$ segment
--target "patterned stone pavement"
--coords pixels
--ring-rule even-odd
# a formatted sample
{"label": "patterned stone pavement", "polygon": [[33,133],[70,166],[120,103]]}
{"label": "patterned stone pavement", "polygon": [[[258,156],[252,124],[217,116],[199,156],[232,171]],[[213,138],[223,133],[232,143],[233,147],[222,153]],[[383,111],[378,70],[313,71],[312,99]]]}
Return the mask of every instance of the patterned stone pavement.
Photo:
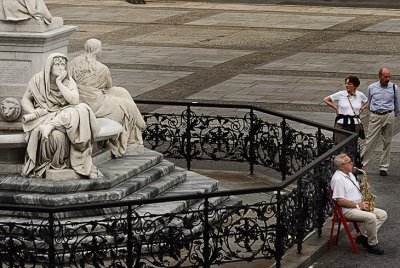
{"label": "patterned stone pavement", "polygon": [[[271,108],[329,125],[333,124],[334,113],[321,101],[324,97],[343,88],[343,78],[351,73],[359,75],[361,82],[359,90],[366,92],[367,85],[376,79],[379,67],[387,66],[392,69],[392,80],[400,84],[400,45],[400,2],[387,0],[379,1],[317,1],[320,5],[312,5],[311,1],[288,1],[258,0],[245,2],[240,0],[198,1],[182,1],[150,0],[144,5],[133,5],[121,0],[45,0],[52,16],[63,16],[65,24],[78,26],[78,31],[71,36],[69,48],[71,58],[80,54],[87,39],[93,37],[103,41],[103,56],[99,59],[110,67],[114,84],[126,87],[135,99],[154,100],[180,100],[209,102],[254,104],[260,107]],[[400,158],[400,125],[397,119],[392,154],[393,162],[397,163]],[[376,160],[368,170],[376,175]],[[369,117],[367,113],[362,116],[365,123]],[[207,109],[215,114],[220,111]],[[399,168],[393,164],[393,172]]]}

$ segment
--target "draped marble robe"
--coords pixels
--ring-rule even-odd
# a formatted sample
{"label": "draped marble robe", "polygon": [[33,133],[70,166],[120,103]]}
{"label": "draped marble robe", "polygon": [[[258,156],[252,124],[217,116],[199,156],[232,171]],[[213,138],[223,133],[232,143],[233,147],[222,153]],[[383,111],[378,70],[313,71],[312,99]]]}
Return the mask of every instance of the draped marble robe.
{"label": "draped marble robe", "polygon": [[[69,66],[72,76],[77,82],[81,101],[88,104],[92,109],[98,118],[105,117],[121,123],[124,129],[122,133],[117,138],[111,139],[107,142],[107,146],[115,156],[119,157],[125,155],[128,144],[143,144],[142,133],[146,126],[143,118],[140,112],[128,91],[125,88],[112,86],[112,81],[110,72],[107,66],[96,60],[95,55],[94,48],[89,49],[85,43],[85,53],[72,60]],[[93,40],[98,41],[101,50],[101,42],[95,39],[91,39],[86,42],[87,43]],[[94,55],[90,55],[92,51]]]}
{"label": "draped marble robe", "polygon": [[[47,169],[51,168],[56,169],[60,169],[72,167],[77,173],[91,178],[95,178],[102,175],[93,164],[91,156],[92,152],[92,144],[100,129],[99,124],[93,112],[88,105],[81,103],[74,105],[69,104],[57,86],[51,85],[50,81],[52,64],[55,57],[60,57],[68,60],[63,54],[57,53],[53,53],[48,58],[45,65],[44,71],[38,73],[29,81],[26,93],[23,98],[22,104],[24,109],[28,111],[29,107],[24,107],[26,100],[25,96],[32,96],[31,101],[35,110],[32,114],[26,115],[23,119],[23,127],[26,134],[26,138],[28,145],[22,175],[27,176],[42,177]],[[67,88],[77,91],[75,81],[68,75],[62,82]],[[41,133],[40,128],[47,125],[51,125],[53,130],[50,132],[49,136],[46,140]]]}
{"label": "draped marble robe", "polygon": [[46,24],[50,24],[52,20],[52,17],[43,0],[0,0],[0,20],[11,21],[19,21],[34,18],[38,20],[43,20]]}

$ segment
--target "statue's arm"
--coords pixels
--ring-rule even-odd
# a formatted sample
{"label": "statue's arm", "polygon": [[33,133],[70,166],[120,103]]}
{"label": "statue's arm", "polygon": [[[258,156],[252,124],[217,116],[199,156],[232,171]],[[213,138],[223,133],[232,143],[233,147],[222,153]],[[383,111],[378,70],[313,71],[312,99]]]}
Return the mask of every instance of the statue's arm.
{"label": "statue's arm", "polygon": [[28,89],[24,94],[21,100],[21,103],[22,107],[26,112],[31,113],[35,112],[34,103],[33,105],[33,100],[34,100],[32,95],[30,91]]}
{"label": "statue's arm", "polygon": [[75,82],[72,78],[70,78],[68,86],[64,85],[62,82],[65,78],[67,74],[66,70],[63,74],[59,75],[56,80],[56,83],[60,91],[69,104],[75,105],[79,104],[79,92],[77,86]]}
{"label": "statue's arm", "polygon": [[107,76],[106,80],[107,78],[106,84],[106,88],[108,89],[112,87],[112,81],[111,74],[107,66],[107,73],[106,78]]}

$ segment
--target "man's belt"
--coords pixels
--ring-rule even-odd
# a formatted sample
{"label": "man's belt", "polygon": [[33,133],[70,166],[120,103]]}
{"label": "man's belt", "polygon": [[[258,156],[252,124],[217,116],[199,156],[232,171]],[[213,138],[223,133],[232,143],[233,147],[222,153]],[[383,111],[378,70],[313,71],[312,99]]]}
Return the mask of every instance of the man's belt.
{"label": "man's belt", "polygon": [[394,110],[389,110],[391,111],[386,111],[380,112],[376,111],[372,111],[370,112],[378,115],[385,115],[392,112]]}

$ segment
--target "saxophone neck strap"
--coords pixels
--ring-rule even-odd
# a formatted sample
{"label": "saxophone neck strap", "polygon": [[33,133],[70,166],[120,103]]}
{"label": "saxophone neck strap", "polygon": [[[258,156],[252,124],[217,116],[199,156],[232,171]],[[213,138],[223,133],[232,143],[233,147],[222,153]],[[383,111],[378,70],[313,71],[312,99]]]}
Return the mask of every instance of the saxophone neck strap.
{"label": "saxophone neck strap", "polygon": [[357,186],[351,178],[350,175],[345,175],[346,178],[350,180],[352,184],[356,187],[361,194],[362,194],[362,193],[361,189]]}

